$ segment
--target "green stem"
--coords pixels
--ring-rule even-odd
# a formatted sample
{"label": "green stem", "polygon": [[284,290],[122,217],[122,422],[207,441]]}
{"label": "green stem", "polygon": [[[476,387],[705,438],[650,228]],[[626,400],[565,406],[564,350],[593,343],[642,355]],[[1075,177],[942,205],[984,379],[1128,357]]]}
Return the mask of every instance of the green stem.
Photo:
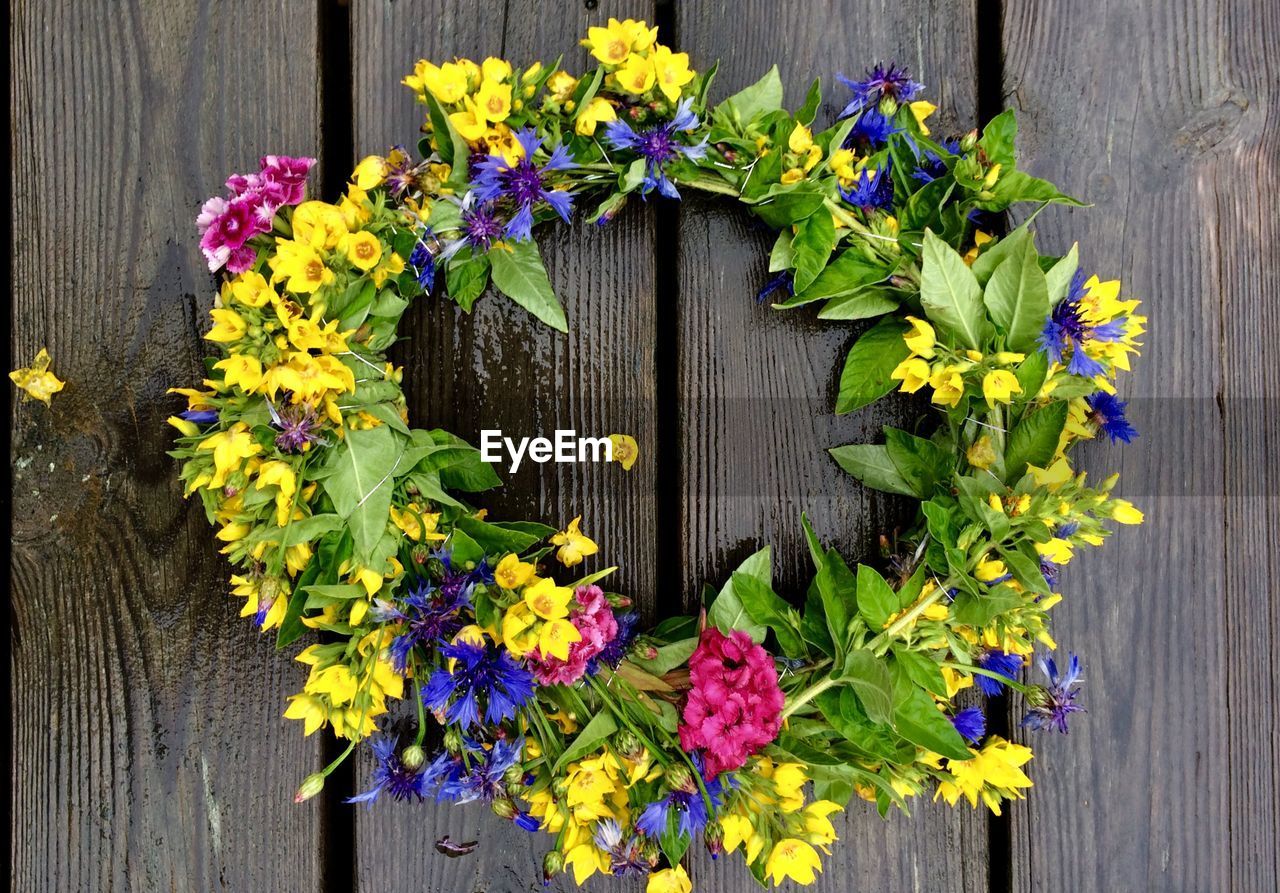
{"label": "green stem", "polygon": [[936,602],[948,592],[953,581],[949,578],[915,605],[868,643],[867,647],[874,651],[884,645],[907,628],[930,606]]}
{"label": "green stem", "polygon": [[824,692],[839,684],[840,680],[833,676],[827,676],[800,693],[794,700],[789,700],[781,714],[781,719],[785,720],[803,706]]}

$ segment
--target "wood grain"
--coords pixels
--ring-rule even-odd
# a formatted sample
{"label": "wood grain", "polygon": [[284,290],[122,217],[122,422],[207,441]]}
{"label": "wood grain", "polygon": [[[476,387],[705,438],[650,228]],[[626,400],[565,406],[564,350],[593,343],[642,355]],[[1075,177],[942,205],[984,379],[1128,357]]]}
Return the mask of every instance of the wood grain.
{"label": "wood grain", "polygon": [[1018,3],[1007,7],[1004,28],[1007,102],[1020,111],[1022,152],[1028,169],[1097,204],[1093,209],[1046,214],[1038,227],[1043,250],[1064,249],[1079,238],[1084,266],[1108,278],[1120,277],[1151,317],[1149,344],[1135,374],[1121,381],[1121,396],[1131,397],[1141,438],[1129,447],[1088,446],[1083,465],[1097,475],[1121,471],[1120,489],[1147,510],[1147,523],[1072,564],[1062,578],[1066,600],[1057,612],[1055,636],[1084,659],[1088,710],[1068,739],[1039,734],[1030,801],[1013,815],[1013,887],[1022,890],[1259,890],[1276,888],[1277,611],[1274,599],[1276,514],[1273,405],[1277,385],[1276,162],[1280,149],[1275,112],[1277,12],[1267,3],[1147,2],[1130,4]]}
{"label": "wood grain", "polygon": [[37,403],[12,405],[13,546],[11,570],[12,792],[12,890],[314,890],[319,888],[319,813],[291,804],[297,782],[318,764],[318,746],[282,717],[285,694],[300,685],[304,674],[241,619],[226,582],[229,573],[197,504],[184,504],[168,448],[172,432],[163,421],[182,404],[165,389],[199,381],[212,288],[196,246],[193,217],[230,171],[254,168],[262,150],[316,155],[319,145],[315,8],[301,1],[282,7],[175,0],[171,2],[100,4],[17,2],[12,7],[12,353],[23,363],[46,344],[66,388],[48,409]]}
{"label": "wood grain", "polygon": [[[602,547],[593,567],[620,566],[613,585],[634,597],[650,619],[658,610],[656,543],[660,532],[654,497],[660,467],[651,447],[656,442],[654,238],[653,217],[642,207],[631,207],[604,230],[586,226],[542,228],[538,234],[554,288],[566,306],[570,332],[564,336],[549,331],[497,293],[483,297],[470,317],[443,299],[425,299],[412,308],[403,329],[413,335],[400,349],[413,424],[444,427],[477,443],[481,428],[499,428],[509,436],[531,436],[564,428],[595,436],[616,432],[633,434],[641,446],[641,459],[629,474],[616,465],[523,465],[498,492],[480,499],[499,518],[529,518],[562,525],[581,512],[584,528]],[[501,56],[518,65],[539,59],[550,64],[561,52],[570,71],[586,68],[586,53],[576,46],[576,36],[611,16],[653,19],[652,2],[601,2],[597,8],[551,0],[515,0],[505,5],[488,2],[361,2],[352,6],[356,146],[359,153],[378,151],[391,143],[415,143],[423,112],[399,81],[418,59]],[[357,877],[360,890],[515,890],[537,885],[548,836],[525,834],[475,806],[385,804],[357,817]],[[481,839],[483,845],[474,856],[451,859],[437,853],[429,843],[447,833],[456,841]]]}
{"label": "wood grain", "polygon": [[[811,309],[781,313],[753,300],[765,280],[772,237],[739,207],[695,199],[680,209],[678,253],[678,331],[683,593],[688,599],[704,581],[722,582],[741,559],[767,542],[774,545],[776,574],[783,591],[799,597],[812,570],[800,527],[800,512],[808,512],[820,537],[855,559],[873,554],[878,536],[909,520],[902,502],[867,490],[839,469],[824,450],[844,443],[877,441],[883,423],[911,427],[919,411],[913,404],[893,400],[837,420],[833,412],[838,374],[848,347],[863,327],[818,322]],[[813,77],[824,79],[827,121],[842,107],[844,90],[834,83],[837,70],[854,76],[881,59],[905,64],[929,86],[928,95],[945,111],[940,130],[972,127],[977,102],[973,8],[963,3],[828,3],[720,2],[677,3],[677,43],[700,65],[722,58],[712,102],[758,79],[773,63],[779,63],[790,107],[799,106]],[[838,830],[842,839],[815,889],[849,890],[851,877],[861,889],[973,890],[987,887],[986,817],[920,801],[911,817],[896,815],[883,823],[872,808],[855,800]],[[699,890],[744,891],[753,883],[740,860],[726,858],[714,866],[703,856],[693,863]]]}

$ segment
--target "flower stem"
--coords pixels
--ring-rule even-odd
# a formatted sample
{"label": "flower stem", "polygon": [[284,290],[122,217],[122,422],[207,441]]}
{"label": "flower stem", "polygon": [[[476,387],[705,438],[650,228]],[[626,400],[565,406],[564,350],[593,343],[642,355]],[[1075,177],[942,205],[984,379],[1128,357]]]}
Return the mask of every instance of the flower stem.
{"label": "flower stem", "polygon": [[840,683],[836,676],[826,676],[802,692],[794,700],[789,700],[781,714],[781,719],[785,720],[800,708],[819,695]]}

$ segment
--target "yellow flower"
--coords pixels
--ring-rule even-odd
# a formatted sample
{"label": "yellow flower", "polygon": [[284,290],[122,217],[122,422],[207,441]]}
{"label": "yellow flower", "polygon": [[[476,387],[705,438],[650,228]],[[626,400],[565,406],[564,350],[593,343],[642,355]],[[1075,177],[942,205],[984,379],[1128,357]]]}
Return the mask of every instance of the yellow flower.
{"label": "yellow flower", "polygon": [[290,719],[300,719],[304,721],[304,734],[309,736],[322,727],[328,722],[329,716],[327,706],[324,699],[307,694],[297,694],[289,697],[289,705],[283,716]]}
{"label": "yellow flower", "polygon": [[228,343],[240,340],[247,333],[247,324],[241,315],[235,310],[228,308],[215,308],[210,311],[210,315],[216,325],[204,336],[206,340],[222,343]]}
{"label": "yellow flower", "polygon": [[327,355],[312,356],[302,351],[290,353],[288,362],[273,367],[264,374],[264,385],[273,398],[280,389],[292,391],[292,403],[314,403],[329,391],[346,392],[355,390],[354,373],[335,357]]}
{"label": "yellow flower", "polygon": [[689,57],[687,53],[673,53],[667,46],[657,45],[654,49],[651,58],[659,89],[670,102],[678,102],[683,87],[692,81],[695,75],[689,66]]}
{"label": "yellow flower", "polygon": [[484,137],[488,127],[488,123],[480,110],[475,104],[468,100],[464,110],[449,114],[449,119],[459,134],[469,143],[476,143]]}
{"label": "yellow flower", "polygon": [[802,124],[798,123],[792,131],[788,139],[788,146],[791,152],[800,155],[805,155],[813,145],[812,134],[809,128]]}
{"label": "yellow flower", "polygon": [[638,95],[643,95],[653,88],[656,80],[656,74],[652,59],[636,55],[627,56],[625,64],[615,73],[618,83],[624,91]]}
{"label": "yellow flower", "polygon": [[440,513],[425,512],[416,502],[410,502],[403,511],[392,505],[389,510],[390,519],[408,538],[415,541],[438,542],[448,538],[445,534],[437,532],[440,517]]}
{"label": "yellow flower", "polygon": [[816,851],[807,843],[796,838],[785,838],[775,845],[766,862],[765,871],[766,878],[772,879],[775,887],[780,886],[783,881],[789,878],[803,884],[811,884],[816,880],[816,872],[821,872],[821,861]]}
{"label": "yellow flower", "polygon": [[522,657],[538,646],[538,631],[534,626],[537,619],[526,603],[518,602],[506,611],[502,623],[502,639],[504,644],[511,653],[517,657]]}
{"label": "yellow flower", "polygon": [[608,436],[612,446],[612,460],[622,465],[624,471],[629,471],[635,464],[638,458],[638,445],[635,439],[629,435],[621,434],[612,434]]}
{"label": "yellow flower", "polygon": [[376,236],[369,232],[364,230],[354,233],[350,233],[343,237],[340,244],[341,249],[352,264],[365,272],[377,265],[382,256],[382,245]]}
{"label": "yellow flower", "polygon": [[1058,537],[1054,537],[1043,543],[1035,543],[1036,552],[1055,564],[1064,565],[1068,563],[1073,556],[1073,547],[1069,541]]}
{"label": "yellow flower", "polygon": [[318,249],[331,249],[337,246],[342,237],[348,233],[345,220],[339,208],[326,202],[312,200],[304,202],[296,207],[292,218],[293,236],[294,240]]}
{"label": "yellow flower", "polygon": [[932,359],[935,355],[936,334],[930,323],[924,320],[909,315],[905,318],[912,324],[912,328],[904,336],[904,341],[913,355],[928,359]]}
{"label": "yellow flower", "polygon": [[416,64],[414,74],[406,77],[402,82],[421,96],[429,92],[440,102],[447,105],[460,101],[466,93],[469,85],[469,74],[467,66],[454,62],[447,62],[439,67],[423,59]]}
{"label": "yellow flower", "polygon": [[1143,523],[1144,519],[1143,513],[1127,500],[1117,499],[1112,504],[1112,510],[1111,519],[1123,524],[1134,525]]}
{"label": "yellow flower", "polygon": [[780,178],[780,182],[785,185],[790,185],[799,182],[804,179],[804,171],[800,168],[793,168],[784,172]]}
{"label": "yellow flower", "polygon": [[476,114],[485,121],[497,123],[505,120],[511,111],[512,90],[510,85],[487,79],[482,84],[475,98],[475,106]]}
{"label": "yellow flower", "polygon": [[375,155],[369,155],[362,159],[357,165],[352,174],[352,181],[360,190],[368,190],[374,188],[383,182],[387,168],[386,158]]}
{"label": "yellow flower", "polygon": [[825,800],[819,800],[813,802],[804,809],[805,830],[810,843],[825,847],[838,839],[833,826],[827,815],[842,811],[842,807],[833,801]]}
{"label": "yellow flower", "polygon": [[546,84],[547,90],[556,101],[563,103],[571,97],[578,83],[577,79],[566,71],[560,70],[551,75]]}
{"label": "yellow flower", "polygon": [[848,187],[852,185],[856,174],[854,163],[856,159],[855,153],[851,150],[846,148],[842,148],[833,152],[829,160],[829,167],[836,175],[842,186]]}
{"label": "yellow flower", "polygon": [[542,625],[538,638],[538,647],[544,657],[554,657],[560,660],[567,660],[569,655],[569,645],[582,640],[582,636],[578,629],[568,620],[549,620]]}
{"label": "yellow flower", "polygon": [[993,465],[997,458],[989,435],[983,434],[977,438],[973,444],[966,450],[966,459],[973,467],[985,470]]}
{"label": "yellow flower", "polygon": [[256,488],[260,490],[267,486],[277,486],[276,502],[277,526],[283,527],[287,523],[297,485],[297,479],[294,470],[288,463],[278,460],[273,460],[265,463],[259,468]]}
{"label": "yellow flower", "polygon": [[984,231],[976,230],[974,237],[974,246],[964,255],[963,260],[967,265],[971,265],[979,255],[982,246],[992,241],[994,237]]}
{"label": "yellow flower", "polygon": [[569,848],[565,856],[564,867],[572,869],[575,884],[582,886],[597,870],[603,874],[611,874],[611,860],[609,855],[595,846],[593,842],[588,840]]}
{"label": "yellow flower", "polygon": [[745,857],[748,864],[754,863],[762,851],[765,841],[764,837],[756,830],[748,817],[740,814],[725,815],[721,820],[721,827],[724,833],[723,844],[726,852],[734,852],[739,845],[745,844]]}
{"label": "yellow flower", "polygon": [[989,405],[993,406],[997,403],[1010,404],[1012,394],[1022,393],[1022,388],[1014,374],[1007,370],[1001,369],[990,371],[984,376],[982,384],[983,393]]}
{"label": "yellow flower", "polygon": [[526,588],[523,594],[523,601],[535,615],[546,620],[554,620],[568,616],[568,604],[573,595],[572,588],[557,586],[552,579],[542,579]]}
{"label": "yellow flower", "polygon": [[916,357],[909,357],[901,362],[891,373],[891,378],[902,382],[900,390],[906,393],[915,393],[930,381],[930,365],[923,359]]}
{"label": "yellow flower", "polygon": [[645,889],[645,893],[691,893],[692,887],[691,881],[682,865],[677,865],[676,867],[664,869],[650,874]]}
{"label": "yellow flower", "polygon": [[254,271],[247,271],[238,275],[223,285],[221,292],[223,305],[233,301],[249,307],[262,307],[274,299],[278,298],[277,294],[262,275]]}
{"label": "yellow flower", "polygon": [[924,122],[936,111],[936,106],[930,102],[921,100],[909,103],[910,110],[916,120],[922,135],[928,136],[931,132]]}
{"label": "yellow flower", "polygon": [[620,22],[614,18],[610,18],[606,27],[589,27],[587,38],[581,42],[597,60],[608,65],[617,65],[627,58],[636,40],[637,35],[632,21]]}
{"label": "yellow flower", "polygon": [[772,777],[777,793],[779,808],[786,813],[794,812],[803,807],[804,803],[803,787],[808,780],[803,764],[792,762],[784,762],[776,765],[773,770]]}
{"label": "yellow flower", "polygon": [[509,590],[514,590],[527,583],[534,574],[535,568],[533,564],[520,561],[519,557],[514,554],[508,554],[501,559],[495,568],[494,573],[495,581],[502,587]]}
{"label": "yellow flower", "polygon": [[40,400],[50,407],[52,395],[62,390],[66,384],[49,371],[51,359],[47,349],[42,347],[38,352],[29,367],[18,369],[10,372],[9,376],[16,386],[24,392],[24,399]]}
{"label": "yellow flower", "polygon": [[984,557],[979,562],[974,571],[975,578],[982,582],[989,583],[1006,576],[1008,572],[1004,563],[997,559],[992,559]]}
{"label": "yellow flower", "polygon": [[575,133],[584,136],[593,136],[598,125],[602,123],[616,120],[617,116],[613,105],[608,100],[598,96],[593,98],[579,110],[575,120]]}
{"label": "yellow flower", "polygon": [[245,422],[238,422],[229,429],[217,433],[205,439],[198,445],[197,450],[213,452],[215,471],[209,483],[209,489],[215,489],[224,486],[227,476],[239,469],[242,461],[256,455],[261,451],[261,447],[253,438]]}
{"label": "yellow flower", "polygon": [[565,531],[554,534],[549,541],[554,545],[559,546],[556,554],[559,561],[568,568],[581,563],[584,558],[598,552],[598,545],[593,541],[581,533],[580,527],[581,515],[572,520]]}
{"label": "yellow flower", "polygon": [[272,282],[284,281],[286,289],[294,293],[305,294],[313,293],[323,286],[333,282],[334,273],[328,269],[316,248],[300,242],[282,239],[277,239],[277,251],[267,262],[273,272]]}
{"label": "yellow flower", "polygon": [[961,373],[964,367],[956,365],[948,365],[935,368],[929,380],[929,384],[935,390],[930,402],[941,405],[956,406],[964,394],[964,384]]}
{"label": "yellow flower", "polygon": [[964,761],[948,760],[947,769],[954,778],[954,782],[946,781],[940,783],[936,794],[953,806],[963,795],[975,809],[980,797],[996,816],[1001,815],[1000,802],[1003,795],[1021,798],[1020,790],[1033,786],[1032,782],[1021,769],[1033,756],[1030,748],[1010,742],[994,734],[980,752],[971,748],[972,759]]}
{"label": "yellow flower", "polygon": [[488,81],[500,82],[508,80],[512,73],[512,66],[508,61],[495,57],[487,57],[481,64],[481,76]]}
{"label": "yellow flower", "polygon": [[403,258],[393,250],[383,255],[382,262],[372,270],[370,275],[377,287],[381,288],[388,277],[399,275],[406,268]]}

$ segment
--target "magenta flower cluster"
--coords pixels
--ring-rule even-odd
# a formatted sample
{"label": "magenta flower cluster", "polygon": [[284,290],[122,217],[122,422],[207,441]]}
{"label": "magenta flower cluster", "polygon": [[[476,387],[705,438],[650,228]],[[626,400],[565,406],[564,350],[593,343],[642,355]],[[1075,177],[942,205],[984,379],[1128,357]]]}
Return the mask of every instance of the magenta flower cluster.
{"label": "magenta flower cluster", "polygon": [[234,275],[253,267],[257,253],[248,243],[253,236],[271,231],[273,217],[280,207],[299,204],[305,196],[305,183],[310,170],[316,162],[315,158],[268,155],[260,159],[260,170],[256,173],[232,175],[225,183],[230,194],[226,197],[216,196],[206,201],[196,221],[201,237],[200,246],[212,273],[224,268]]}

